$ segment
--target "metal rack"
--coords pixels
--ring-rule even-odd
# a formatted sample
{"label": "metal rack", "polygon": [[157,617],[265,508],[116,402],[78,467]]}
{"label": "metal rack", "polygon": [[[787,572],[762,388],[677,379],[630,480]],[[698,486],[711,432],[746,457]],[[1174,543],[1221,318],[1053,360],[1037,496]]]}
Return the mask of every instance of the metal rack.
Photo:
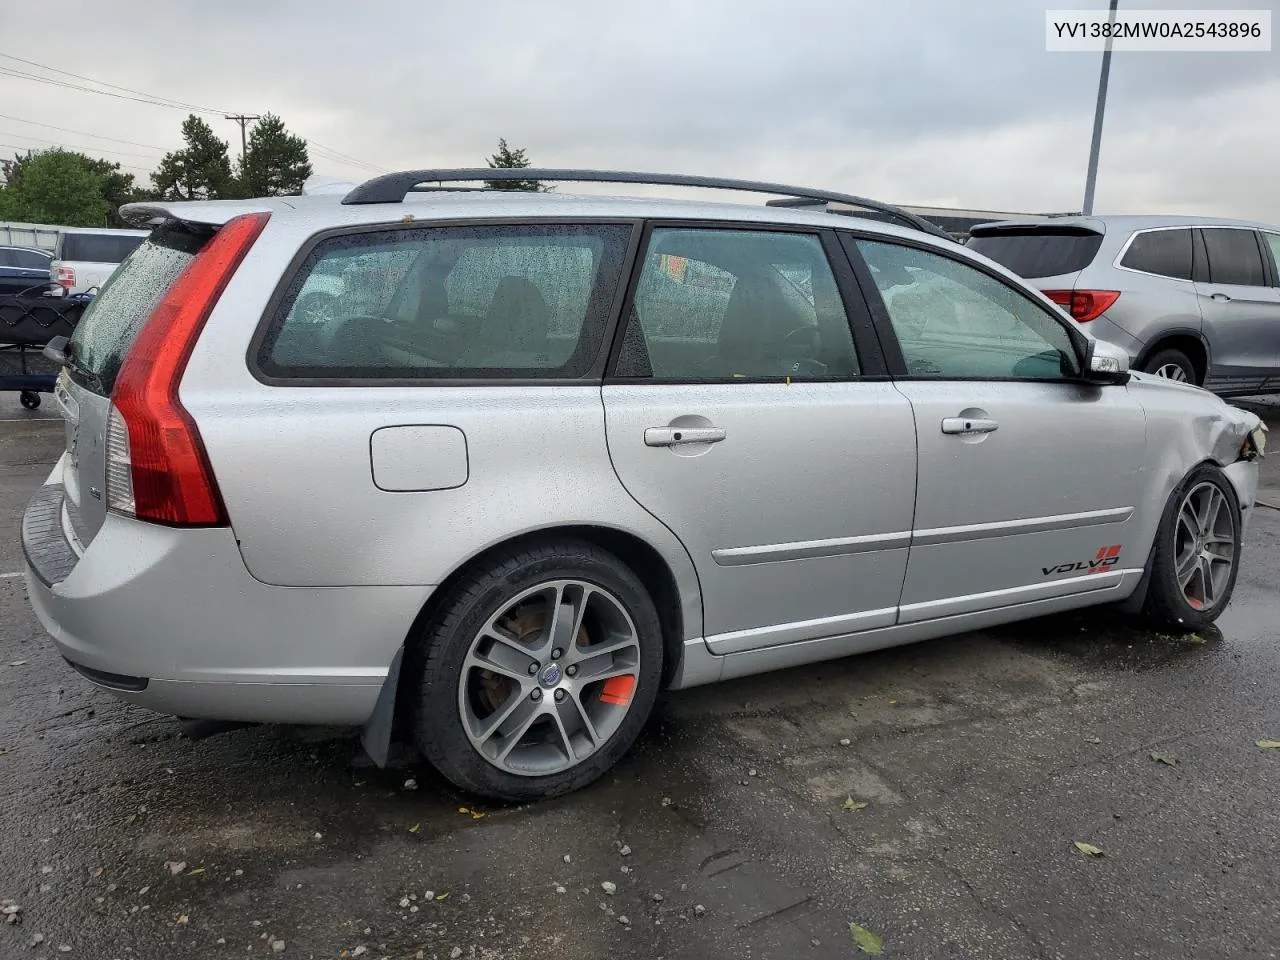
{"label": "metal rack", "polygon": [[[945,231],[925,219],[893,205],[844,193],[766,182],[692,175],[590,170],[562,168],[455,168],[404,171],[387,174],[369,180],[351,190],[342,200],[343,205],[354,205],[402,202],[409,193],[455,189],[439,185],[447,182],[510,181],[540,181],[618,183],[691,187],[766,194],[790,198],[814,204],[840,203],[878,215],[874,219],[891,221],[937,236],[952,239]],[[856,210],[847,213],[857,216]]]}

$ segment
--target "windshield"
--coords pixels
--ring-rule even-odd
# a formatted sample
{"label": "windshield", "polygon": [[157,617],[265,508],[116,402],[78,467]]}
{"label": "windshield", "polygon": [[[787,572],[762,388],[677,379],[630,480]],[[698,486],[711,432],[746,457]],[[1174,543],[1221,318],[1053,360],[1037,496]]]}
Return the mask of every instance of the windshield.
{"label": "windshield", "polygon": [[86,309],[76,328],[70,344],[74,367],[79,377],[89,381],[82,385],[109,395],[125,355],[144,322],[169,288],[212,235],[206,230],[197,230],[174,221],[159,228],[139,246],[113,274]]}

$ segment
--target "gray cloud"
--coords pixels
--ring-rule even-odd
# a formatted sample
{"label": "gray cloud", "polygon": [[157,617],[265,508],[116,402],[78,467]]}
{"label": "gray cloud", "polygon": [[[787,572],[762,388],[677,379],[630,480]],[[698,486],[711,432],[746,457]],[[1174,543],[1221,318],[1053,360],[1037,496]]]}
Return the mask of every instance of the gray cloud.
{"label": "gray cloud", "polygon": [[[1098,67],[1098,55],[1044,52],[1044,7],[1096,7],[1074,0],[1035,5],[1024,0],[857,2],[846,0],[712,0],[615,5],[573,0],[536,4],[499,0],[479,4],[387,2],[349,3],[133,2],[107,23],[90,0],[63,0],[61,19],[95,23],[95,47],[110,56],[76,59],[67,69],[218,109],[279,112],[302,135],[379,166],[477,165],[503,135],[543,164],[627,167],[750,176],[842,188],[904,202],[939,202],[1012,209],[1071,209],[1079,205]],[[1267,121],[1280,86],[1280,59],[1272,54],[1143,54],[1115,56],[1098,203],[1113,210],[1179,209],[1280,219],[1280,197],[1264,188],[1280,154],[1280,136]],[[0,112],[161,146],[175,146],[182,112],[96,97],[0,76]],[[0,6],[0,37],[40,36],[48,15],[33,6]],[[15,131],[87,146],[95,141],[0,120],[0,143]],[[358,178],[362,170],[316,156],[317,170]],[[240,135],[234,124],[209,118],[234,147]],[[1203,0],[1162,0],[1162,6],[1205,7]],[[24,57],[23,44],[7,40],[0,49]],[[115,155],[123,162],[149,167],[148,159]],[[1275,12],[1279,0],[1250,0]]]}

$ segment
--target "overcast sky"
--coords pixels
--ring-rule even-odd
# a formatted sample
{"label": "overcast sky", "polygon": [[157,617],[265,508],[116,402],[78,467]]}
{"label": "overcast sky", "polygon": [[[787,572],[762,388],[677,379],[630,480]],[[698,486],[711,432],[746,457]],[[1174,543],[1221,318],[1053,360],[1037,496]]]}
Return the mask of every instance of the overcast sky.
{"label": "overcast sky", "polygon": [[[483,2],[284,0],[115,0],[61,0],[56,6],[7,0],[0,4],[0,52],[154,95],[224,112],[279,113],[291,129],[312,141],[315,172],[357,179],[378,169],[479,165],[501,135],[541,165],[603,167],[736,176],[826,187],[897,202],[1032,212],[1080,208],[1100,59],[1097,53],[1046,53],[1043,12],[1048,8],[1105,7],[1105,0],[897,0],[893,3],[852,0],[649,0],[619,4],[601,0],[487,0]],[[1098,212],[1188,212],[1280,221],[1280,52],[1264,53],[1120,53],[1113,64],[1096,205]],[[143,181],[164,150],[178,147],[184,111],[86,93],[10,75],[14,71],[90,84],[0,57],[0,153],[59,143],[122,162]],[[1122,6],[1271,9],[1276,24],[1280,0],[1122,0]],[[217,113],[203,115],[238,154],[240,128]],[[371,166],[341,163],[331,150]]]}

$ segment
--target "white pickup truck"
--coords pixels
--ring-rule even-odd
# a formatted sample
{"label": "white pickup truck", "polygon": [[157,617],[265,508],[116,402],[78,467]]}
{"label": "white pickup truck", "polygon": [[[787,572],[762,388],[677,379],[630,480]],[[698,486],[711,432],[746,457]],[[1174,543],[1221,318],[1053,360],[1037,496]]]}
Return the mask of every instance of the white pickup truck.
{"label": "white pickup truck", "polygon": [[51,280],[65,290],[65,295],[84,293],[101,287],[126,257],[149,235],[149,231],[143,230],[67,227],[59,235],[51,268]]}

